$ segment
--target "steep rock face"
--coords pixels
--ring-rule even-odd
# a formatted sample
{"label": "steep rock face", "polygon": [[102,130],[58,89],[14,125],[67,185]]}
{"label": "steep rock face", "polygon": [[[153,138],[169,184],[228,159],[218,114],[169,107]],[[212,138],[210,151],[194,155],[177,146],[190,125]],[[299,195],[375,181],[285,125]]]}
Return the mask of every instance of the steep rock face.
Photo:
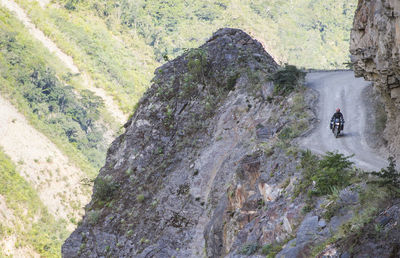
{"label": "steep rock face", "polygon": [[[233,258],[247,242],[257,246],[287,239],[304,216],[300,211],[305,204],[298,199],[291,200],[293,185],[300,174],[296,168],[298,162],[297,151],[290,152],[290,141],[282,141],[295,133],[293,127],[302,132],[314,115],[302,103],[316,98],[308,91],[296,96],[291,95],[287,98],[272,95],[273,86],[269,81],[269,75],[279,67],[259,43],[240,30],[232,29],[220,29],[200,48],[191,50],[175,60],[169,62],[158,69],[152,85],[140,102],[137,110],[125,126],[126,132],[117,138],[108,151],[106,163],[95,182],[93,199],[86,208],[86,214],[82,223],[63,245],[62,252],[64,257],[100,257],[104,256],[127,257],[213,257],[230,254]],[[284,143],[285,148],[274,147]]]}
{"label": "steep rock face", "polygon": [[396,0],[360,0],[355,15],[353,28],[351,34],[351,40],[350,51],[352,55],[352,61],[354,65],[354,70],[357,76],[362,76],[367,80],[373,81],[384,97],[385,101],[386,110],[388,114],[387,125],[385,132],[385,137],[389,144],[389,148],[393,154],[399,156],[400,150],[400,136],[398,138],[400,125],[400,34],[400,2]]}

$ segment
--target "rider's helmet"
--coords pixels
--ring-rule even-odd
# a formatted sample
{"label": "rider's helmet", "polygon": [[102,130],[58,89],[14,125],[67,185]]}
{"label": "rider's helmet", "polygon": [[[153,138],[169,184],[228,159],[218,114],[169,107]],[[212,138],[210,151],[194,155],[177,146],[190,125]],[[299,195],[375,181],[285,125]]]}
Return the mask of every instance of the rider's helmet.
{"label": "rider's helmet", "polygon": [[336,112],[340,112],[340,108],[336,108]]}

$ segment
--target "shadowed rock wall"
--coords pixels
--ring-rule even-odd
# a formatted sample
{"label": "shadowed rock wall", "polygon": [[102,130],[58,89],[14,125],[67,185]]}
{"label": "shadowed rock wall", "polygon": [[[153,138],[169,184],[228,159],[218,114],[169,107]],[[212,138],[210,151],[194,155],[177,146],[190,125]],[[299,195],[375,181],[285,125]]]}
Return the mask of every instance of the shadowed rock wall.
{"label": "shadowed rock wall", "polygon": [[382,94],[384,98],[385,106],[388,117],[385,132],[385,137],[388,142],[389,150],[398,157],[400,156],[400,89],[400,2],[396,0],[360,0],[355,15],[353,28],[351,34],[351,39],[350,50],[356,76],[362,76],[367,80],[372,81]]}

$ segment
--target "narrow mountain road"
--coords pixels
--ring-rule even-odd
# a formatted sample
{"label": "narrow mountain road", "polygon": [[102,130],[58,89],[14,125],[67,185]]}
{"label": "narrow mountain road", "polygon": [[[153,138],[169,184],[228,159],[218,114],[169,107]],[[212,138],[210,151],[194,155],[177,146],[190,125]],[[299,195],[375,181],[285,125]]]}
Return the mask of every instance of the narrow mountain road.
{"label": "narrow mountain road", "polygon": [[[358,167],[368,170],[378,170],[387,166],[387,162],[385,158],[380,156],[377,151],[369,147],[367,144],[368,139],[365,134],[366,124],[374,121],[366,121],[367,113],[362,94],[363,90],[371,84],[361,78],[355,78],[353,71],[341,71],[339,72],[321,72],[309,73],[306,78],[307,86],[315,90],[319,93],[319,100],[317,106],[317,116],[319,120],[318,126],[305,138],[300,141],[300,145],[317,153],[322,154],[328,151],[337,151],[346,155],[355,155],[352,159]],[[335,138],[329,127],[330,120],[337,107],[341,108],[345,121],[344,130],[342,134],[339,138]]]}
{"label": "narrow mountain road", "polygon": [[119,107],[114,101],[112,97],[108,95],[104,89],[95,87],[93,82],[89,75],[82,71],[75,65],[72,57],[66,54],[49,38],[40,30],[36,27],[30,19],[25,12],[18,4],[11,0],[0,0],[0,5],[2,5],[15,14],[15,15],[25,26],[29,31],[30,34],[39,41],[52,53],[58,57],[71,72],[76,74],[80,73],[82,78],[83,85],[89,90],[93,92],[96,95],[102,98],[104,102],[106,108],[115,119],[118,123],[123,124],[127,121],[127,116],[121,111]]}

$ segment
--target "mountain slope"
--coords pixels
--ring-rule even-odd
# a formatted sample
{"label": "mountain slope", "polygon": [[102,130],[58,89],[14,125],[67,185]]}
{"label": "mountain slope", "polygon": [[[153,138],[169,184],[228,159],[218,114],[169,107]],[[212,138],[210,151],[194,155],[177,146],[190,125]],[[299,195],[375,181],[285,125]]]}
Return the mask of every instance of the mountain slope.
{"label": "mountain slope", "polygon": [[[42,43],[48,50],[56,55],[70,70],[74,74],[80,74],[81,72],[75,64],[71,57],[62,52],[51,40],[44,35],[42,31],[38,30],[30,20],[22,9],[14,2],[10,0],[2,0],[1,3],[2,4],[16,15],[17,18],[28,28],[31,35]],[[111,97],[107,95],[103,89],[94,87],[92,80],[87,74],[82,74],[81,77],[82,85],[87,89],[93,92],[98,96],[102,98],[108,111],[111,115],[119,124],[123,124],[127,119],[119,108],[113,101]]]}
{"label": "mountain slope", "polygon": [[256,0],[234,1],[219,0],[206,2],[184,1],[125,1],[81,1],[65,0],[53,1],[46,3],[16,1],[27,13],[36,26],[52,39],[63,52],[73,57],[75,63],[80,70],[91,77],[95,86],[103,89],[118,102],[121,109],[126,113],[130,113],[142,94],[148,86],[154,70],[158,64],[181,54],[187,49],[199,46],[199,43],[211,36],[211,32],[223,27],[235,27],[243,29],[257,38],[274,57],[282,63],[286,62],[308,68],[333,68],[344,67],[343,63],[349,61],[347,50],[352,19],[352,14],[356,6],[356,1],[315,1],[301,0],[287,1],[277,0],[265,2]]}
{"label": "mountain slope", "polygon": [[0,12],[2,16],[0,32],[2,36],[0,40],[0,61],[1,65],[0,78],[2,85],[0,89],[2,95],[8,98],[28,119],[38,130],[45,134],[84,171],[90,174],[96,173],[95,167],[100,167],[103,161],[107,143],[104,139],[109,127],[109,120],[104,109],[104,105],[102,99],[96,96],[90,91],[84,89],[60,60],[53,55],[39,42],[31,36],[26,28],[5,9],[0,6]]}
{"label": "mountain slope", "polygon": [[3,251],[0,255],[11,255],[19,257],[41,256],[52,257],[59,257],[61,244],[69,232],[73,230],[82,215],[82,207],[86,204],[91,193],[90,188],[82,183],[82,179],[94,177],[97,164],[102,163],[109,136],[101,135],[110,132],[110,119],[105,114],[101,99],[89,91],[83,89],[79,81],[67,78],[69,73],[68,67],[33,37],[29,33],[27,29],[4,8],[0,6],[0,119],[2,125],[0,129],[1,167],[0,194],[5,201],[0,219],[0,247]]}
{"label": "mountain slope", "polygon": [[88,189],[84,189],[79,183],[86,175],[70,163],[67,157],[50,141],[43,135],[36,131],[14,107],[4,99],[0,97],[0,119],[2,126],[0,130],[0,145],[8,156],[10,156],[15,164],[19,164],[18,168],[20,173],[36,190],[42,201],[50,212],[54,217],[67,220],[79,218],[79,211],[88,200]]}
{"label": "mountain slope", "polygon": [[[88,206],[82,223],[63,244],[62,252],[65,257],[96,257],[100,256],[137,257],[241,257],[245,256],[310,257],[333,254],[345,255],[352,251],[342,243],[357,237],[365,226],[382,217],[380,211],[389,210],[388,221],[397,220],[398,207],[392,204],[393,182],[384,181],[383,175],[373,177],[353,164],[352,157],[336,152],[329,152],[319,157],[307,150],[301,151],[296,143],[307,131],[310,124],[318,121],[312,111],[318,96],[312,89],[302,87],[304,73],[291,66],[279,67],[259,43],[241,30],[233,29],[220,29],[200,48],[190,50],[157,69],[154,83],[144,95],[135,113],[125,126],[127,131],[115,140],[109,150],[105,165],[96,179],[92,199]],[[329,78],[345,78],[348,85],[365,86],[358,81],[350,78],[352,72],[340,72],[313,83],[329,84]],[[352,143],[362,138],[347,134],[347,151],[358,154],[359,148]],[[356,156],[354,161],[369,168],[381,168],[385,163],[374,157],[379,164],[364,163]],[[349,130],[352,125],[363,125],[350,115]],[[387,229],[397,234],[396,223],[389,223]],[[352,92],[359,104],[361,88]],[[325,74],[313,74],[308,78],[321,77]],[[322,140],[318,133],[313,142]],[[342,89],[352,91],[350,86]]]}
{"label": "mountain slope", "polygon": [[124,113],[130,113],[132,109],[143,93],[148,85],[156,65],[151,49],[143,43],[141,39],[133,35],[121,33],[121,29],[117,27],[110,29],[108,23],[103,19],[93,14],[93,10],[76,13],[72,13],[61,4],[61,9],[59,3],[52,3],[43,8],[36,2],[16,1],[26,12],[37,28],[44,32],[63,52],[69,55],[73,58],[75,64],[81,72],[86,73],[93,81],[94,86],[105,90],[108,96],[112,96]]}
{"label": "mountain slope", "polygon": [[[126,125],[126,132],[115,140],[108,153],[107,161],[95,183],[93,199],[87,208],[83,223],[63,245],[63,255],[67,257],[92,257],[107,255],[144,257],[149,254],[156,257],[175,256],[196,257],[204,255],[212,256],[237,250],[242,242],[232,226],[223,238],[216,231],[222,230],[221,217],[231,210],[231,205],[238,205],[244,209],[230,221],[228,216],[226,223],[244,223],[241,216],[247,216],[247,205],[253,205],[263,198],[266,202],[271,195],[252,192],[261,169],[269,169],[272,164],[260,167],[261,160],[266,159],[272,162],[276,157],[288,161],[288,173],[293,172],[294,164],[282,156],[281,150],[272,157],[263,154],[269,147],[280,143],[276,135],[285,127],[284,134],[290,131],[291,138],[307,126],[308,117],[301,117],[299,123],[294,123],[294,117],[290,118],[293,104],[302,111],[305,107],[300,93],[291,102],[279,97],[270,99],[273,89],[268,77],[279,68],[272,58],[265,52],[260,43],[252,39],[242,31],[233,29],[221,29],[210,38],[204,46],[192,50],[159,68],[151,88],[145,94],[133,116]],[[245,189],[234,183],[244,177],[255,178]],[[260,187],[279,192],[278,182],[272,185],[260,183]],[[289,236],[286,231],[281,237]],[[280,181],[284,178],[280,176],[276,179]],[[244,229],[242,224],[237,230]],[[263,137],[265,144],[259,137]],[[278,220],[276,226],[280,228]]]}
{"label": "mountain slope", "polygon": [[46,207],[41,201],[34,188],[20,175],[18,170],[14,165],[7,155],[6,156],[0,148],[0,178],[3,185],[0,189],[0,226],[0,255],[24,257],[59,257],[60,245],[66,236],[67,232],[66,228],[67,224],[65,220],[55,218],[48,211]]}
{"label": "mountain slope", "polygon": [[235,27],[240,28],[250,33],[263,42],[268,50],[276,58],[281,61],[309,68],[334,68],[343,67],[343,62],[349,61],[348,52],[349,33],[352,22],[352,15],[355,9],[357,1],[325,1],[295,0],[289,1],[275,0],[271,1],[251,0],[235,0],[231,1],[223,0],[201,2],[177,0],[160,1],[156,0],[141,0],[133,2],[122,0],[117,3],[113,1],[100,1],[92,0],[83,2],[67,0],[59,0],[58,3],[68,9],[72,15],[82,12],[91,11],[106,21],[111,28],[128,28],[127,32],[140,36],[147,44],[153,48],[157,60],[163,60],[164,55],[175,57],[183,52],[184,48],[198,47],[199,43],[211,36],[211,32],[222,27]]}

